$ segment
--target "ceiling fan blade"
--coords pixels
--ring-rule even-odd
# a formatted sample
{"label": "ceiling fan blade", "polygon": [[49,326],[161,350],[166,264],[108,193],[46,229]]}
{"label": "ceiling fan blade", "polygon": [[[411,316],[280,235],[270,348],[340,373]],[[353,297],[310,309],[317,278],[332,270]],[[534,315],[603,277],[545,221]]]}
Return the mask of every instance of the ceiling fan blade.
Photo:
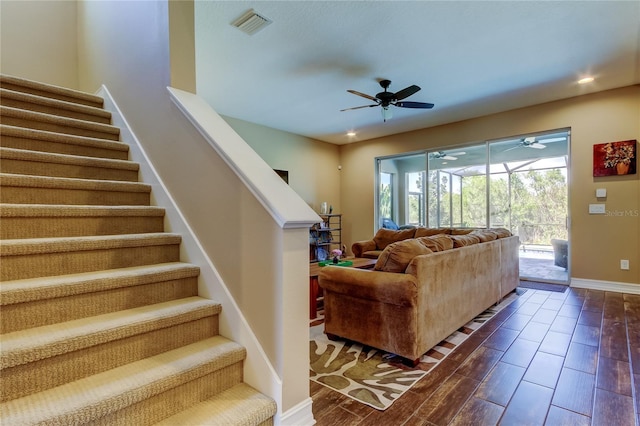
{"label": "ceiling fan blade", "polygon": [[502,153],[507,152],[514,149],[520,148],[523,145],[519,144],[516,146],[514,146],[503,151],[502,152]]}
{"label": "ceiling fan blade", "polygon": [[538,142],[536,142],[532,143],[524,146],[531,148],[540,149],[545,149],[546,147],[545,145]]}
{"label": "ceiling fan blade", "polygon": [[463,151],[460,151],[462,152],[458,152],[449,154],[447,155],[456,156],[464,155],[467,153]]}
{"label": "ceiling fan blade", "polygon": [[357,91],[348,89],[347,92],[360,96],[373,101],[376,102],[378,102],[378,100],[374,97]]}
{"label": "ceiling fan blade", "polygon": [[395,106],[406,108],[407,108],[430,109],[434,107],[434,104],[430,103],[416,102],[404,101],[406,102],[397,102],[396,101]]}
{"label": "ceiling fan blade", "polygon": [[455,157],[451,155],[446,155],[441,158],[444,160],[448,160],[452,161],[453,160],[457,160],[457,157]]}
{"label": "ceiling fan blade", "polygon": [[397,100],[401,100],[406,98],[417,92],[422,89],[420,87],[416,85],[412,85],[396,93],[395,94],[395,99]]}
{"label": "ceiling fan blade", "polygon": [[355,107],[349,108],[344,109],[340,110],[341,112],[351,110],[359,109],[363,108],[374,107],[378,106],[377,104],[373,104],[371,105],[367,105]]}

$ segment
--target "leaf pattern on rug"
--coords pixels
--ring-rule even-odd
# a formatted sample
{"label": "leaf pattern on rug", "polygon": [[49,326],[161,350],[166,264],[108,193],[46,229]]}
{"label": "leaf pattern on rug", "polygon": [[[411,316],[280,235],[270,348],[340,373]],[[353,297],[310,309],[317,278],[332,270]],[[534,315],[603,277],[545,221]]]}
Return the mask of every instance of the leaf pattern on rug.
{"label": "leaf pattern on rug", "polygon": [[315,340],[310,340],[311,375],[314,380],[329,387],[342,391],[354,398],[382,410],[426,373],[422,371],[406,371],[400,368],[388,364],[384,357],[387,353],[368,347],[364,347],[359,344],[351,342],[343,342],[327,344],[324,349],[320,348]]}

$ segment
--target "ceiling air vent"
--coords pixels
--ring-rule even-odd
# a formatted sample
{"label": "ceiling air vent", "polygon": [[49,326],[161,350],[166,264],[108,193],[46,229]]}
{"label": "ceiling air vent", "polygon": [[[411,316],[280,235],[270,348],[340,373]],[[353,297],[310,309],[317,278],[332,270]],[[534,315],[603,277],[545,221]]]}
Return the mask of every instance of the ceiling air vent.
{"label": "ceiling air vent", "polygon": [[265,17],[259,14],[252,9],[251,9],[234,21],[232,25],[236,27],[248,35],[252,35],[259,31],[271,23],[273,22]]}

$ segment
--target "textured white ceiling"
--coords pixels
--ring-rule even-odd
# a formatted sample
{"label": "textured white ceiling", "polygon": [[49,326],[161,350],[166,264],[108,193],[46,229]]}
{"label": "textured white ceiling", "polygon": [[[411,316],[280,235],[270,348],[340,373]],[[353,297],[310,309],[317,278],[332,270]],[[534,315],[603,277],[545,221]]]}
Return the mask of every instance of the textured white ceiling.
{"label": "textured white ceiling", "polygon": [[[343,144],[461,120],[598,91],[640,83],[640,1],[258,1],[195,1],[197,92],[221,114],[332,143]],[[423,89],[405,100],[435,103],[435,109],[419,110],[393,107],[393,119],[383,123],[379,107],[340,112],[340,109],[370,104],[369,100],[347,93],[348,88],[374,96],[380,90],[379,79],[392,80],[391,91],[396,92],[413,84]],[[229,25],[251,7],[274,22],[251,37]],[[576,85],[576,79],[587,74],[595,75],[597,81],[587,86]],[[354,129],[358,135],[351,139],[344,134]]]}

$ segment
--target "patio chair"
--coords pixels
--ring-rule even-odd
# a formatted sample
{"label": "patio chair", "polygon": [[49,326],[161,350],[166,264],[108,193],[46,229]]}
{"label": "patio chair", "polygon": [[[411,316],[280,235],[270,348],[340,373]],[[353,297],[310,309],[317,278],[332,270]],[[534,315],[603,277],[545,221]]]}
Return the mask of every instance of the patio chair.
{"label": "patio chair", "polygon": [[568,240],[552,239],[551,244],[553,248],[554,254],[554,265],[562,267],[567,271],[568,265]]}

